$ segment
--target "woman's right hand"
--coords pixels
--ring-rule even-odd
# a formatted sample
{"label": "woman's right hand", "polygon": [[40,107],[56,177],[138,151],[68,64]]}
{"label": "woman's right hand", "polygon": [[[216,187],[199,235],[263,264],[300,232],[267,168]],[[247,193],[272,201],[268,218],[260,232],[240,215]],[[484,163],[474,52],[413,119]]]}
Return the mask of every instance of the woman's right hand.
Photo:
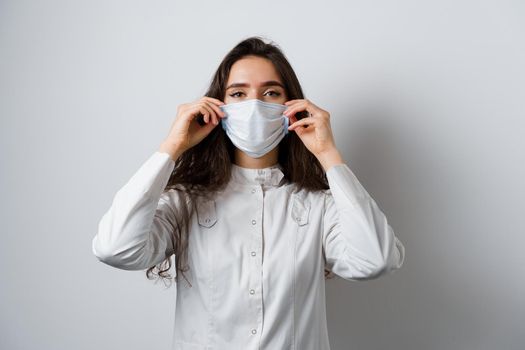
{"label": "woman's right hand", "polygon": [[[170,153],[174,159],[188,149],[194,146],[200,142],[219,124],[220,120],[226,114],[218,107],[225,103],[215,98],[205,96],[195,102],[182,104],[178,106],[176,118],[172,124],[171,129],[167,137],[163,142],[159,150]],[[196,117],[202,114],[205,124],[202,126],[199,124]]]}

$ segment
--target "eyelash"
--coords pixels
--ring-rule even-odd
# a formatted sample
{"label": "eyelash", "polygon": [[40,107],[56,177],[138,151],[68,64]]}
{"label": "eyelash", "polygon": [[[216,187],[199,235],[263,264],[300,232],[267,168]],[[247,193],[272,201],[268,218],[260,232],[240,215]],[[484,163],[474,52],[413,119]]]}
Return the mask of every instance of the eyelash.
{"label": "eyelash", "polygon": [[[274,96],[276,97],[281,95],[280,93],[272,90],[268,91],[269,94],[271,92],[275,94]],[[240,91],[237,91],[229,95],[231,97],[237,97],[239,96],[234,96],[238,93],[244,93]]]}

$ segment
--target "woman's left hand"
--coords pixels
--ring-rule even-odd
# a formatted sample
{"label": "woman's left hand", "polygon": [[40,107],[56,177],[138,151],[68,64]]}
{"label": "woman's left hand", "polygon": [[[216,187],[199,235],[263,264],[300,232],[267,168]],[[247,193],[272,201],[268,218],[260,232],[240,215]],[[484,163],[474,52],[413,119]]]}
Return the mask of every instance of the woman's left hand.
{"label": "woman's left hand", "polygon": [[[288,130],[295,131],[310,152],[311,152],[319,159],[322,155],[331,152],[336,151],[335,143],[330,123],[330,116],[328,112],[320,108],[306,99],[295,99],[283,103],[289,107],[282,113],[289,118],[289,125]],[[307,111],[309,116],[299,120],[295,117],[296,112]]]}

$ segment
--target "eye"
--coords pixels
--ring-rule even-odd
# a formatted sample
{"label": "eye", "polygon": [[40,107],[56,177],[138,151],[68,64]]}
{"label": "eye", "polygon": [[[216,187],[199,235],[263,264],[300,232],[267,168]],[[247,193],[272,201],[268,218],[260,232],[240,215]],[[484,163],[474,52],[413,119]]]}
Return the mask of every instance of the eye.
{"label": "eye", "polygon": [[274,94],[270,96],[276,96],[274,97],[282,95],[278,92],[273,90],[269,90],[267,93],[269,94],[272,93]]}
{"label": "eye", "polygon": [[235,97],[241,97],[236,94],[241,94],[244,92],[238,91],[237,91],[233,93],[228,96]]}

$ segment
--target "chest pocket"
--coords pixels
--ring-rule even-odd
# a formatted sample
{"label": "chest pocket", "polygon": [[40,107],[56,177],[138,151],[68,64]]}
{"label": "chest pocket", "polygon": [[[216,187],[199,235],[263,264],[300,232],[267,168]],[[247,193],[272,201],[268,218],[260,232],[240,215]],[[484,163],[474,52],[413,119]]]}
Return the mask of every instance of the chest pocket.
{"label": "chest pocket", "polygon": [[304,199],[304,192],[300,192],[293,195],[294,196],[292,210],[291,212],[292,218],[299,226],[302,226],[308,224],[309,220],[310,207],[310,203]]}
{"label": "chest pocket", "polygon": [[199,200],[197,203],[197,209],[198,225],[206,227],[211,227],[215,224],[217,220],[216,205],[215,200]]}

